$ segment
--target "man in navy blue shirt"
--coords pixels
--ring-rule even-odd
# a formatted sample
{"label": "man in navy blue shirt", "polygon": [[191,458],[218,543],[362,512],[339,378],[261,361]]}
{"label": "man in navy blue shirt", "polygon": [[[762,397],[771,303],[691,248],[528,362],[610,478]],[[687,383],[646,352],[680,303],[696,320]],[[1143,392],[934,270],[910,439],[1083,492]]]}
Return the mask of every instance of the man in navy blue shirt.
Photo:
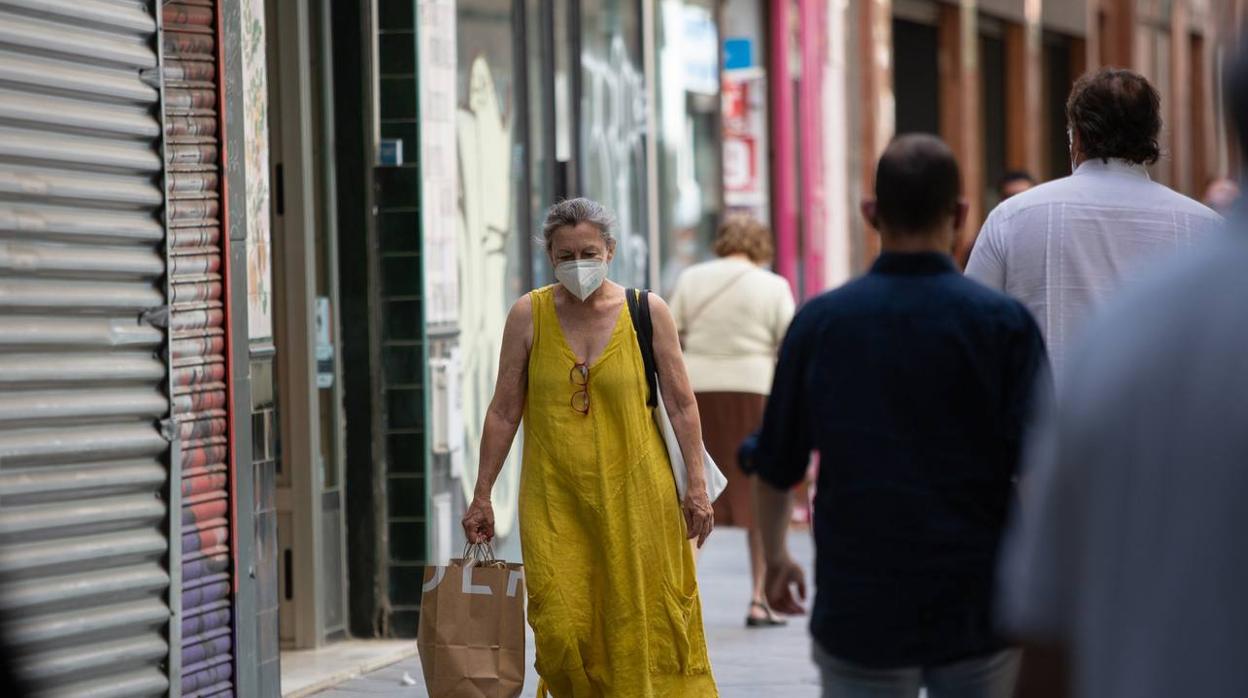
{"label": "man in navy blue shirt", "polygon": [[960,275],[949,256],[967,214],[956,159],[945,144],[932,136],[913,135],[896,138],[878,162],[875,200],[863,203],[863,214],[882,235],[882,254],[867,275],[809,302],[794,319],[783,345],[756,452],[758,518],[767,557],[767,598],[777,612],[802,613],[793,588],[804,601],[803,574],[784,546],[790,506],[789,490],[804,477],[812,451],[821,454],[814,519],[817,592],[810,625],[826,698],[916,698],[925,685],[930,698],[1010,698],[1020,658],[994,634],[990,613],[998,547],[1014,492],[1022,438],[1037,385],[1047,385],[1047,359],[1038,326],[1023,305]]}

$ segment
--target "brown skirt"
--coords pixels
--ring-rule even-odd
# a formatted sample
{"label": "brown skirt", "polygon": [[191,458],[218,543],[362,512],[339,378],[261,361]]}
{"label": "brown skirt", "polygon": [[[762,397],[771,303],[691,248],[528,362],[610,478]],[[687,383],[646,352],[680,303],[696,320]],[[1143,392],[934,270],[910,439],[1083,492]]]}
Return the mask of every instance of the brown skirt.
{"label": "brown skirt", "polygon": [[696,394],[704,441],[708,451],[728,480],[727,488],[713,504],[716,526],[734,526],[752,529],[754,522],[751,479],[741,470],[738,460],[738,450],[745,438],[761,426],[767,396],[752,393],[736,392],[704,392]]}

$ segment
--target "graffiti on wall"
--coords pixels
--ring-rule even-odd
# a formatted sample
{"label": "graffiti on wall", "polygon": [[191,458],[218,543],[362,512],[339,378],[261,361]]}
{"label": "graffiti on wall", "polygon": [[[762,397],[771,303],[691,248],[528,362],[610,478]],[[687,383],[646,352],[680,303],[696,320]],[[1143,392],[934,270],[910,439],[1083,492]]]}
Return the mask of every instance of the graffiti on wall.
{"label": "graffiti on wall", "polygon": [[[456,123],[461,183],[458,257],[460,292],[460,347],[462,359],[462,411],[465,428],[464,475],[462,480],[465,496],[470,499],[476,482],[480,439],[486,411],[494,391],[501,340],[508,309],[507,277],[508,251],[514,244],[511,168],[512,125],[510,115],[503,113],[493,73],[485,56],[479,56],[472,62],[466,105],[460,107]],[[520,469],[517,456],[520,441],[519,437],[496,483],[493,500],[496,534],[506,538],[515,524]]]}
{"label": "graffiti on wall", "polygon": [[582,53],[583,83],[583,120],[587,193],[608,207],[617,218],[617,235],[619,239],[613,274],[620,283],[643,288],[647,283],[649,241],[645,230],[646,192],[645,144],[646,130],[646,93],[644,76],[636,67],[621,36],[617,34],[612,39],[605,57],[586,51]]}
{"label": "graffiti on wall", "polygon": [[244,142],[244,158],[246,190],[247,239],[247,293],[249,336],[250,340],[271,340],[273,335],[271,259],[269,157],[265,36],[265,8],[263,0],[249,0],[243,3],[242,34],[243,108],[245,125]]}

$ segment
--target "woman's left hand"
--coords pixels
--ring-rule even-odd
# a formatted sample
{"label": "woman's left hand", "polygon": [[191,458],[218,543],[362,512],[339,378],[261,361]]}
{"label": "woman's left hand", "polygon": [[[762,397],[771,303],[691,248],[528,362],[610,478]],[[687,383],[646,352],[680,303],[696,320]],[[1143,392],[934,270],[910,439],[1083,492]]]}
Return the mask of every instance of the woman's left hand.
{"label": "woman's left hand", "polygon": [[700,549],[714,528],[714,514],[705,486],[695,486],[691,485],[682,504],[687,527],[687,535],[689,539],[697,538],[697,545]]}

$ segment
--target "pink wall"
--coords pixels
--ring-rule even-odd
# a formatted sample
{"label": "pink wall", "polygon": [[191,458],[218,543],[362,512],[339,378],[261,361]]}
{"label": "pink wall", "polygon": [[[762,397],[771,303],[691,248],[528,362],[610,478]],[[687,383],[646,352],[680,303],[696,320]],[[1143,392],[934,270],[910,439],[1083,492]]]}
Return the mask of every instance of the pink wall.
{"label": "pink wall", "polygon": [[823,291],[826,250],[826,204],[823,155],[823,104],[822,95],[827,47],[827,0],[797,0],[798,52],[801,62],[801,78],[795,89],[791,74],[792,36],[789,30],[794,4],[793,0],[776,0],[770,4],[771,60],[769,72],[771,84],[771,128],[773,149],[772,172],[772,197],[773,223],[777,246],[776,271],[788,280],[799,300],[807,299]]}
{"label": "pink wall", "polygon": [[801,214],[803,238],[803,298],[807,299],[823,292],[826,249],[826,201],[824,175],[824,139],[823,88],[827,46],[827,0],[799,0],[799,39],[802,68],[798,99],[799,103],[799,154],[801,177]]}
{"label": "pink wall", "polygon": [[788,280],[795,294],[799,295],[797,267],[798,243],[796,160],[796,143],[793,84],[790,78],[789,51],[790,0],[774,0],[770,5],[771,53],[769,71],[771,90],[771,139],[773,150],[772,171],[772,220],[776,241],[776,272]]}

